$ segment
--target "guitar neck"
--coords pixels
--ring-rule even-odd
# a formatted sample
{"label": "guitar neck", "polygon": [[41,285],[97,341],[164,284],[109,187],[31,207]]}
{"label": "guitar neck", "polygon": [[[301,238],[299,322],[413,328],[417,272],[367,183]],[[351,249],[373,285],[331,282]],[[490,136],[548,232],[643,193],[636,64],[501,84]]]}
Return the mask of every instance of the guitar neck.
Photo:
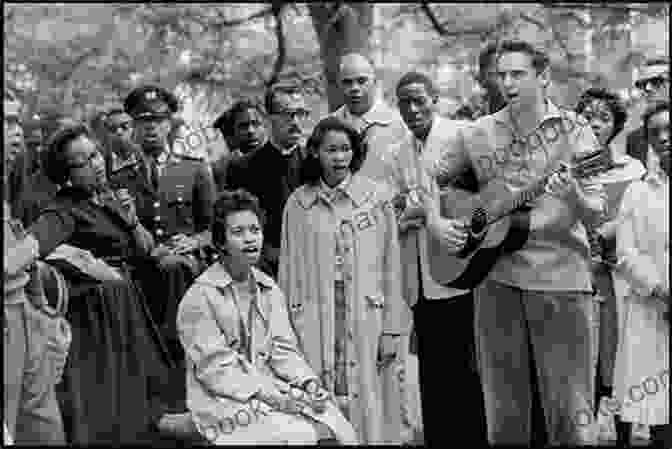
{"label": "guitar neck", "polygon": [[610,169],[614,166],[609,152],[601,149],[580,157],[575,160],[573,164],[564,164],[546,174],[536,181],[530,186],[517,193],[511,198],[498,204],[495,210],[487,210],[487,224],[491,224],[510,214],[518,209],[526,203],[536,198],[544,193],[547,181],[554,174],[563,170],[569,170],[574,178],[584,178],[592,176]]}

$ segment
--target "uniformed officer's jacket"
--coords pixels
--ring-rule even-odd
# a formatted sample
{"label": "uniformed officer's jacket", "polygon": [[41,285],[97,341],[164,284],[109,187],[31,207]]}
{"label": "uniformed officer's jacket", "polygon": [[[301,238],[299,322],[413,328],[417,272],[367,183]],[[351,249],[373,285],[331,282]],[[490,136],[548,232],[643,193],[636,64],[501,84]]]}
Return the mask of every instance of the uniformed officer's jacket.
{"label": "uniformed officer's jacket", "polygon": [[114,172],[110,181],[114,189],[127,188],[136,201],[136,212],[142,224],[160,241],[172,235],[183,233],[188,235],[209,229],[212,219],[215,191],[211,170],[207,163],[199,160],[187,158],[166,157],[160,169],[158,191],[148,179],[148,167],[143,160]]}

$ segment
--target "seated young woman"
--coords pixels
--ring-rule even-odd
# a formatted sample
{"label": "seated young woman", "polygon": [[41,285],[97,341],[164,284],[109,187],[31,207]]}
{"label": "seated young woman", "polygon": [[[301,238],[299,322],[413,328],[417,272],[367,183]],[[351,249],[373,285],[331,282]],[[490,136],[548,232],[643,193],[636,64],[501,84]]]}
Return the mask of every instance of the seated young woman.
{"label": "seated young woman", "polygon": [[154,246],[152,237],[138,222],[131,197],[107,192],[104,161],[87,127],[82,124],[71,124],[54,133],[47,149],[45,173],[59,188],[55,198],[44,207],[36,221],[26,230],[26,234],[11,250],[17,255],[5,263],[5,274],[17,272],[29,265],[37,258],[44,259],[63,243],[91,252],[95,257],[116,265],[121,275],[118,281],[102,280],[79,275],[77,271],[65,272],[70,284],[70,297],[67,317],[71,324],[73,340],[59,396],[69,442],[79,444],[105,443],[109,444],[153,441],[157,434],[155,424],[162,417],[167,395],[175,395],[170,400],[178,404],[184,389],[169,388],[175,365],[165,353],[165,347],[149,314],[142,293],[131,280],[129,270],[134,257],[147,257]]}
{"label": "seated young woman", "polygon": [[290,323],[284,295],[272,279],[254,266],[258,263],[263,242],[263,214],[255,197],[243,189],[232,192],[224,191],[215,204],[215,218],[212,230],[213,240],[221,258],[196,279],[180,303],[177,320],[179,335],[186,354],[187,376],[187,403],[198,431],[213,444],[314,444],[323,439],[334,439],[343,444],[353,444],[357,442],[354,430],[341,413],[299,351],[296,338]]}

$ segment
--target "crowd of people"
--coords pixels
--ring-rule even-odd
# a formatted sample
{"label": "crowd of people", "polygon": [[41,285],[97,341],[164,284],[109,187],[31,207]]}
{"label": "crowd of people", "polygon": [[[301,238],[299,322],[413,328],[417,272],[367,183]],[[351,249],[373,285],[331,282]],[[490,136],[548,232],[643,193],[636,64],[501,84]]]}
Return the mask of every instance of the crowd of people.
{"label": "crowd of people", "polygon": [[[376,72],[369,58],[352,52],[341,57],[338,80],[345,103],[308,130],[309,109],[300,86],[285,81],[268,88],[263,101],[241,98],[213,123],[232,151],[215,162],[174,148],[181,128],[178,99],[160,86],[144,85],[130,92],[124,102],[85,123],[54,116],[48,125],[22,120],[20,101],[7,89],[4,101],[5,200],[4,205],[4,442],[19,444],[434,444],[456,440],[477,444],[594,445],[601,441],[598,416],[609,408],[619,447],[630,446],[634,426],[647,426],[654,447],[670,447],[669,402],[669,173],[670,169],[669,60],[649,59],[635,85],[645,94],[647,109],[624,149],[614,144],[629,116],[621,98],[606,88],[588,88],[572,111],[556,105],[547,95],[551,71],[547,54],[525,41],[507,40],[485,46],[479,57],[479,80],[485,91],[484,101],[449,118],[437,114],[438,88],[430,76],[412,70],[397,80],[395,108],[378,98]],[[466,260],[490,232],[506,215],[518,228],[506,235],[481,282],[457,283],[439,277],[436,258]],[[494,205],[513,199],[513,205],[494,220]]]}

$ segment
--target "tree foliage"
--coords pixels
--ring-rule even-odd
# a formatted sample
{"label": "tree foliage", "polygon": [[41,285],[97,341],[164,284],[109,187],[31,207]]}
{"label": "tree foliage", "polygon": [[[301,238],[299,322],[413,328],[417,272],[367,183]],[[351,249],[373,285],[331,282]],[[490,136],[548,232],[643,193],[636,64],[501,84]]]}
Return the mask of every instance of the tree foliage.
{"label": "tree foliage", "polygon": [[[203,115],[211,118],[236,97],[262,94],[265,87],[278,79],[291,78],[301,83],[320,101],[327,99],[332,110],[342,101],[335,83],[338,57],[349,50],[378,55],[384,90],[388,90],[402,72],[414,66],[434,73],[448,63],[467,76],[474,70],[477,51],[485,40],[516,36],[536,41],[551,50],[555,79],[561,85],[581,86],[590,83],[609,82],[638,65],[647,49],[629,46],[628,36],[634,26],[670,14],[666,3],[629,4],[561,3],[537,4],[457,4],[427,3],[379,4],[351,2],[312,2],[305,4],[275,1],[255,4],[210,4],[140,3],[54,4],[4,3],[6,82],[21,91],[31,112],[52,107],[74,115],[90,106],[118,102],[137,83],[156,82],[183,95]],[[451,84],[446,93],[458,100],[469,95],[473,82],[461,80]],[[592,54],[584,54],[588,40]]]}

